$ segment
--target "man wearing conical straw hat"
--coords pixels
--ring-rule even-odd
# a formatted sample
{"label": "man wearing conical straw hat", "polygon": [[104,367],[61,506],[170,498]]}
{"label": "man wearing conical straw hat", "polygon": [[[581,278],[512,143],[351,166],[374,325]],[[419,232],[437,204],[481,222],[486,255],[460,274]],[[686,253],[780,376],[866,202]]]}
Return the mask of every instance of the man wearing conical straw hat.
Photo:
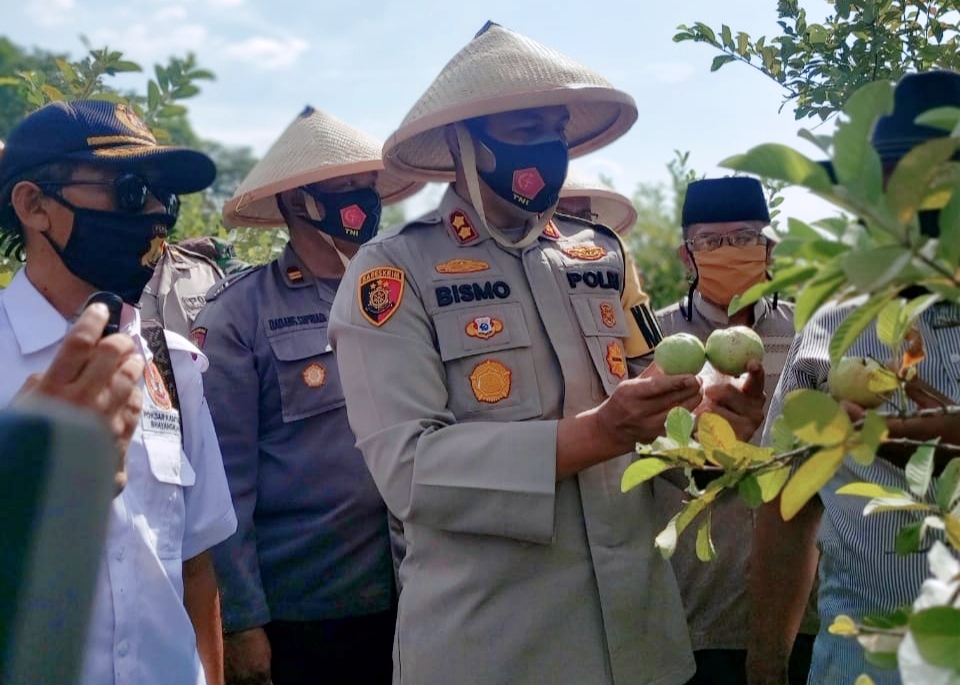
{"label": "man wearing conical straw hat", "polygon": [[675,579],[652,543],[656,534],[650,490],[644,486],[622,494],[620,482],[636,442],[658,436],[671,406],[696,407],[702,396],[695,376],[628,378],[630,359],[649,351],[657,340],[654,320],[640,301],[623,300],[624,258],[613,230],[553,213],[569,157],[586,153],[622,135],[637,117],[634,100],[592,71],[565,56],[495,24],[488,24],[443,70],[384,146],[385,165],[415,180],[452,180],[438,210],[364,246],[352,261],[333,309],[330,329],[357,443],[390,510],[403,521],[408,552],[399,570],[402,587],[394,652],[394,683],[415,685],[488,684],[665,685],[687,681],[694,668]]}
{"label": "man wearing conical straw hat", "polygon": [[612,229],[620,236],[626,235],[636,222],[638,215],[637,211],[630,199],[619,193],[599,179],[579,169],[572,167],[568,169],[563,186],[560,191],[556,212],[602,224]]}
{"label": "man wearing conical straw hat", "polygon": [[223,592],[226,673],[228,682],[329,683],[385,684],[391,681],[395,594],[386,510],[360,454],[348,424],[339,375],[327,337],[328,316],[347,261],[377,231],[382,203],[397,202],[421,187],[382,168],[380,142],[329,115],[309,107],[296,118],[251,172],[222,212],[226,226],[288,227],[290,240],[281,256],[270,264],[232,276],[211,290],[190,336],[212,361],[205,389],[220,440],[230,487],[240,523],[237,534],[215,549],[214,557]]}

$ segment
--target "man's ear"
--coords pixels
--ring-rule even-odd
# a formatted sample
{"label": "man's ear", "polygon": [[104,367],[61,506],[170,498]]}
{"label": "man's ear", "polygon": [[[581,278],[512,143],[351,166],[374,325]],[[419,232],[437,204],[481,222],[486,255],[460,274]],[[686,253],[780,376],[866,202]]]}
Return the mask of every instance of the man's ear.
{"label": "man's ear", "polygon": [[45,196],[37,185],[28,181],[21,181],[15,185],[11,193],[11,205],[25,231],[38,232],[44,232],[50,230],[51,222],[47,207],[49,198]]}
{"label": "man's ear", "polygon": [[685,243],[677,247],[677,253],[687,270],[691,273],[695,271],[695,265],[688,248]]}

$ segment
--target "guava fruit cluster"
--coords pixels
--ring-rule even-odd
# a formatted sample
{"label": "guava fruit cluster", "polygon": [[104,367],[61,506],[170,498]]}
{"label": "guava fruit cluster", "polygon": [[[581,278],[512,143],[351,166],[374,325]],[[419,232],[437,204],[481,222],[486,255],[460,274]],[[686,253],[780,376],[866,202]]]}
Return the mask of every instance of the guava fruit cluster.
{"label": "guava fruit cluster", "polygon": [[756,360],[762,363],[764,352],[763,342],[757,333],[747,326],[735,326],[724,329],[717,329],[710,334],[705,345],[695,336],[685,333],[678,333],[666,337],[655,347],[654,362],[667,375],[698,374],[707,359],[719,372],[733,376],[738,376],[746,372],[749,361]]}

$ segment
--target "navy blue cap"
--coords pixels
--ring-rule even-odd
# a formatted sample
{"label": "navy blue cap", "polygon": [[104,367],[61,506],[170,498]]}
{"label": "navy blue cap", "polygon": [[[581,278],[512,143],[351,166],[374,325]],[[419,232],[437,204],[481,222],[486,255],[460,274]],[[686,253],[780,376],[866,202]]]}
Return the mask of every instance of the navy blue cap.
{"label": "navy blue cap", "polygon": [[10,183],[35,167],[62,161],[88,162],[143,176],[151,185],[170,193],[185,194],[202,190],[212,183],[216,174],[214,162],[206,155],[197,151],[179,147],[160,145],[141,118],[129,106],[106,101],[78,100],[69,102],[55,102],[45,105],[22,120],[10,134],[0,160],[0,189],[9,190]]}
{"label": "navy blue cap", "polygon": [[938,107],[960,107],[960,74],[950,71],[939,70],[928,72],[909,74],[902,77],[894,89],[894,112],[878,119],[872,134],[872,143],[883,161],[898,161],[912,148],[926,141],[948,135],[947,131],[914,123],[916,118],[925,111]]}
{"label": "navy blue cap", "polygon": [[738,221],[757,221],[770,222],[769,212],[761,184],[758,180],[748,177],[726,177],[715,179],[706,179],[692,182],[688,185],[682,211],[682,227],[704,223],[720,223]]}

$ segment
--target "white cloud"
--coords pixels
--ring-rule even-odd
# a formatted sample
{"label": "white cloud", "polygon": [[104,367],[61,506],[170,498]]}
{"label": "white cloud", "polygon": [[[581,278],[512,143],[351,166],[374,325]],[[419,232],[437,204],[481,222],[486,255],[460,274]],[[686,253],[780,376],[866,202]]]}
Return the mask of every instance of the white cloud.
{"label": "white cloud", "polygon": [[42,26],[51,26],[65,23],[70,17],[66,16],[75,6],[75,0],[31,0],[24,6],[24,12],[36,23]]}
{"label": "white cloud", "polygon": [[208,4],[214,7],[226,8],[227,7],[237,7],[243,4],[245,0],[207,0]]}
{"label": "white cloud", "polygon": [[291,38],[284,40],[260,36],[228,45],[223,52],[224,55],[237,61],[249,63],[266,70],[279,70],[293,66],[301,54],[309,48],[309,44],[304,40],[297,38]]}
{"label": "white cloud", "polygon": [[[206,27],[195,23],[170,24],[165,31],[158,31],[154,23],[148,24],[139,23],[127,26],[120,30],[106,29],[90,33],[91,42],[95,45],[108,45],[113,49],[121,50],[127,58],[149,65],[155,62],[164,62],[172,55],[181,56],[188,52],[197,52],[211,44],[211,37]],[[170,7],[157,12],[174,11],[178,8]]]}
{"label": "white cloud", "polygon": [[174,22],[184,20],[187,16],[187,12],[186,8],[180,5],[170,5],[158,10],[153,16],[153,20],[157,22]]}

